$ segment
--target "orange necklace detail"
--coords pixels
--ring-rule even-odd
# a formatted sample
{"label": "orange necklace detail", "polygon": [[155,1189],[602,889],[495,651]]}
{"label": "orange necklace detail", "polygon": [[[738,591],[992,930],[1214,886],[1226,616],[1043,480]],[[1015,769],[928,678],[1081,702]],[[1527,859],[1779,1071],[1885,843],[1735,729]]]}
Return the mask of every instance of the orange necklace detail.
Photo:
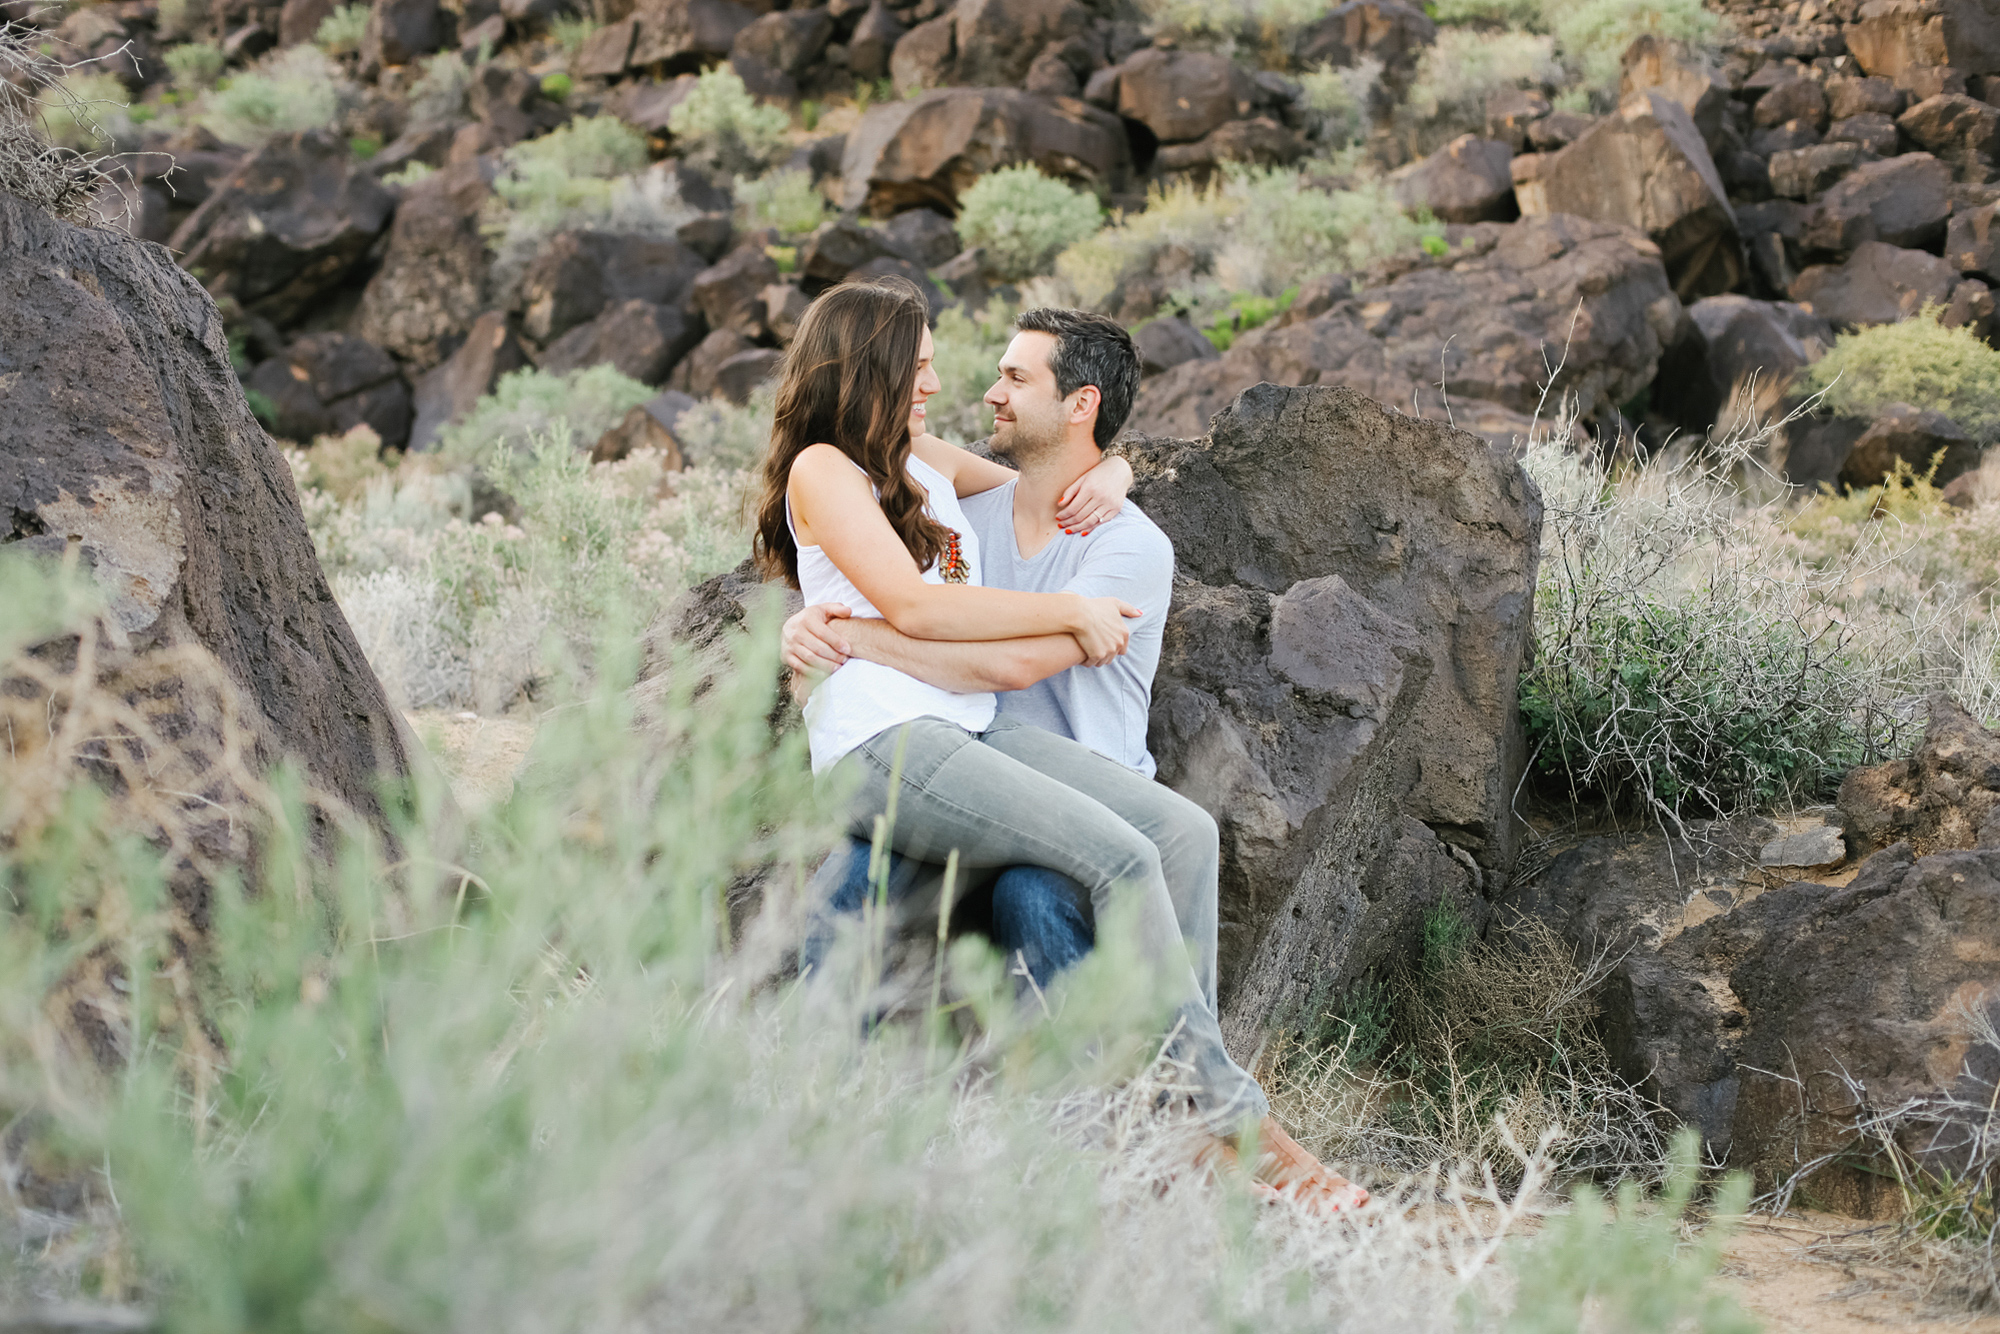
{"label": "orange necklace detail", "polygon": [[948,529],[947,549],[941,563],[941,577],[945,582],[963,584],[969,582],[970,572],[969,565],[963,556],[959,534],[953,530]]}

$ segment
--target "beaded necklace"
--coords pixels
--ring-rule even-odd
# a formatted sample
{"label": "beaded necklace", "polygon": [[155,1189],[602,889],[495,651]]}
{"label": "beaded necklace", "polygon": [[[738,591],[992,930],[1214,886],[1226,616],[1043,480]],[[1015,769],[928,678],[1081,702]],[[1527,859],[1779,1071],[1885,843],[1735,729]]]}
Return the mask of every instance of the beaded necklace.
{"label": "beaded necklace", "polygon": [[970,572],[969,565],[963,556],[959,534],[947,526],[948,539],[946,551],[941,561],[941,577],[945,582],[963,584],[969,582]]}

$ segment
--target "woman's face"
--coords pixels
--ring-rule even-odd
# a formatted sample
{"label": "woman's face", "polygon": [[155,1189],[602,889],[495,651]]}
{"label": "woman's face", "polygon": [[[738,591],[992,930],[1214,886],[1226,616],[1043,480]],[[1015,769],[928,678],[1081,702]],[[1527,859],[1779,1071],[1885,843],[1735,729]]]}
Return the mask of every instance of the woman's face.
{"label": "woman's face", "polygon": [[941,390],[941,382],[933,366],[934,342],[930,330],[926,327],[922,336],[913,399],[909,416],[910,435],[913,440],[927,432],[927,400]]}

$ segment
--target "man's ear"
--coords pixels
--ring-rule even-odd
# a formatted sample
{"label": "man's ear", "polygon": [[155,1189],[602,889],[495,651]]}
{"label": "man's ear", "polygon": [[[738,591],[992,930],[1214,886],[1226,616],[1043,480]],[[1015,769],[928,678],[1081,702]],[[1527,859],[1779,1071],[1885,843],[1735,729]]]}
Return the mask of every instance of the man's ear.
{"label": "man's ear", "polygon": [[1072,424],[1092,423],[1101,404],[1101,391],[1098,386],[1088,384],[1079,388],[1072,397],[1070,408]]}

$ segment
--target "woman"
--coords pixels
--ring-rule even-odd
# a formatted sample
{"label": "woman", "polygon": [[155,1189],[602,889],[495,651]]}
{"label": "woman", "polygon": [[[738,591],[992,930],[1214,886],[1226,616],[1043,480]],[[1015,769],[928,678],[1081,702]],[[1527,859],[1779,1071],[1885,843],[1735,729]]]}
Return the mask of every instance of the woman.
{"label": "woman", "polygon": [[[813,603],[844,602],[857,617],[881,617],[912,638],[981,642],[1067,632],[1076,638],[1088,663],[1098,666],[1124,651],[1135,609],[1117,600],[979,587],[977,540],[955,502],[1010,479],[1011,472],[925,434],[925,402],[938,390],[924,300],[911,283],[887,281],[839,286],[816,299],[801,322],[785,361],[759,513],[756,553],[768,573],[781,574]],[[921,861],[943,861],[953,849],[967,868],[1036,864],[1064,873],[1088,891],[1099,924],[1117,907],[1180,1015],[1179,1053],[1193,1069],[1197,1110],[1225,1135],[1269,1112],[1262,1090],[1228,1056],[1188,959],[1155,843],[1106,805],[1043,770],[1087,772],[1104,761],[1073,741],[1034,732],[1037,768],[1003,751],[1005,733],[1023,725],[996,718],[992,694],[953,694],[879,664],[853,658],[815,687],[805,711],[815,774],[844,773],[856,792],[850,828],[868,837],[877,816],[894,809],[890,841],[895,850]],[[1169,836],[1215,841],[1214,823],[1200,808],[1161,790],[1187,817]],[[1327,1196],[1326,1187],[1300,1176],[1301,1195]],[[1119,478],[1113,510],[1130,477]]]}

